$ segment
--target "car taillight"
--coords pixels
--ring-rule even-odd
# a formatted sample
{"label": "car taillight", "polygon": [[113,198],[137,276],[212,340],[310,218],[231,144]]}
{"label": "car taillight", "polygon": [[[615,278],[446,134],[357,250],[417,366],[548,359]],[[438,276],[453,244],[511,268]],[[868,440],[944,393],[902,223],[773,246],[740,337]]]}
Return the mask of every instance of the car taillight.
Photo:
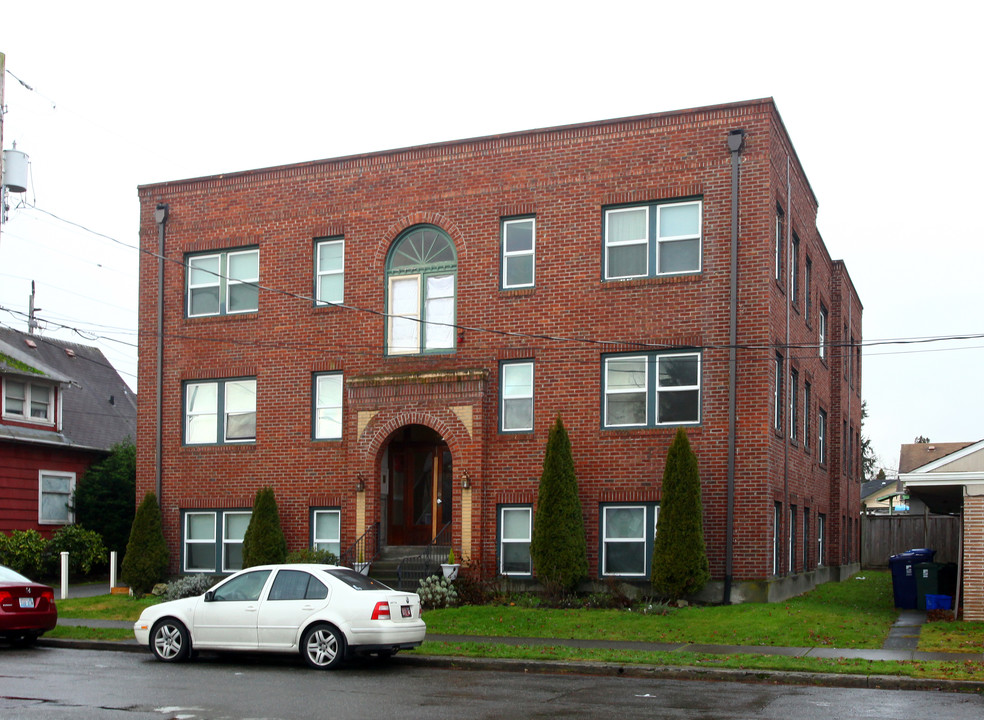
{"label": "car taillight", "polygon": [[12,600],[12,596],[10,592],[6,591],[0,591],[0,605],[10,605]]}
{"label": "car taillight", "polygon": [[54,593],[54,590],[42,590],[41,598],[45,600],[53,606],[55,601]]}
{"label": "car taillight", "polygon": [[384,619],[387,620],[392,619],[388,602],[384,601],[379,601],[376,605],[371,616],[371,620],[380,620]]}

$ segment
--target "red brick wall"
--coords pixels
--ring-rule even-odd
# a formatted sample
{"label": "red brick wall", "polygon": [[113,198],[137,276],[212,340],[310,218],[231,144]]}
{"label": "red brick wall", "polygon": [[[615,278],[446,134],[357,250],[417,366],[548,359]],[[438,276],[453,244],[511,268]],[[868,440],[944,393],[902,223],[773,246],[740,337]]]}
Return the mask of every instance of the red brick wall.
{"label": "red brick wall", "polygon": [[[664,457],[677,428],[601,430],[601,354],[636,349],[634,342],[703,347],[702,424],[687,429],[703,475],[706,536],[713,577],[724,575],[727,434],[730,172],[727,132],[740,126],[747,132],[741,171],[737,458],[734,577],[765,578],[772,572],[772,513],[775,500],[826,513],[829,564],[841,563],[840,515],[857,505],[857,482],[841,476],[838,446],[830,442],[828,467],[818,467],[814,441],[808,453],[772,430],[773,345],[786,339],[786,292],[771,279],[774,208],[779,199],[813,262],[814,310],[823,296],[835,331],[841,326],[842,297],[851,298],[859,341],[861,312],[844,271],[830,259],[815,227],[816,203],[771,102],[763,101],[388,152],[140,188],[141,234],[144,251],[156,252],[155,203],[168,202],[164,373],[163,500],[166,534],[176,552],[180,508],[245,506],[260,485],[274,486],[291,548],[307,544],[309,505],[338,503],[342,507],[343,545],[353,540],[357,476],[367,477],[367,517],[379,511],[379,462],[386,432],[413,417],[447,435],[456,467],[471,477],[475,547],[491,565],[495,557],[496,503],[535,498],[543,450],[552,421],[560,414],[571,435],[594,573],[597,559],[599,502],[659,499]],[[456,319],[462,327],[455,352],[433,357],[384,356],[385,254],[400,231],[425,221],[448,232],[458,252]],[[602,209],[605,205],[696,196],[704,199],[702,273],[683,277],[602,282]],[[470,397],[409,392],[397,405],[384,403],[360,439],[351,388],[347,391],[342,442],[311,442],[311,373],[329,363],[346,377],[468,369],[485,371],[487,378]],[[238,447],[182,447],[181,386],[186,379],[257,375],[257,443]],[[185,319],[183,257],[189,251],[259,245],[261,285],[259,313],[233,317]],[[138,497],[154,485],[157,260],[146,254],[141,265]],[[535,432],[527,435],[498,434],[498,362],[517,357],[535,358]],[[537,220],[536,287],[530,291],[500,291],[500,218],[531,213]],[[859,403],[839,381],[839,361],[819,362],[815,349],[795,349],[794,366],[813,383],[814,401],[828,409],[831,441],[846,411],[859,426]],[[345,236],[345,304],[371,311],[312,307],[313,238],[336,234]],[[809,344],[817,329],[792,308],[790,342]],[[470,433],[448,407],[470,405],[475,420]],[[556,340],[486,333],[476,328],[567,338]],[[790,158],[792,199],[786,198],[786,156]]]}
{"label": "red brick wall", "polygon": [[962,600],[964,620],[984,621],[984,495],[972,495],[964,497],[963,524],[963,596]]}

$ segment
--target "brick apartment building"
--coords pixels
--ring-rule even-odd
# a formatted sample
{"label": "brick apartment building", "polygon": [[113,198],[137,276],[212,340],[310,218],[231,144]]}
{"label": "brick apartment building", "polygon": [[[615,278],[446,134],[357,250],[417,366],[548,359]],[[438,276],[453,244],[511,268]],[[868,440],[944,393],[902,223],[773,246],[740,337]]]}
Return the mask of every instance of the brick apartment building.
{"label": "brick apartment building", "polygon": [[158,489],[174,572],[227,572],[237,567],[254,492],[267,484],[275,489],[289,546],[343,550],[367,532],[378,533],[380,547],[427,544],[449,524],[454,546],[484,573],[535,578],[527,550],[548,430],[559,415],[570,432],[585,522],[591,577],[647,582],[666,452],[679,426],[685,427],[700,465],[711,578],[706,599],[780,599],[854,570],[858,560],[861,304],[842,260],[832,260],[816,228],[817,202],[771,98],[718,106],[522,132],[142,186],[138,494]]}

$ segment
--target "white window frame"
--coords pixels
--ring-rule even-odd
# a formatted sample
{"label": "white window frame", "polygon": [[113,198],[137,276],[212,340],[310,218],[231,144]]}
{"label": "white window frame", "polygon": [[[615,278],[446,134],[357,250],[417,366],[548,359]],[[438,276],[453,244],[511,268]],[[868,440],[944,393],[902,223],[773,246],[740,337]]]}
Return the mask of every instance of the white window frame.
{"label": "white window frame", "polygon": [[795,442],[798,438],[799,408],[798,404],[799,400],[798,396],[799,372],[795,369],[790,369],[790,388],[789,386],[790,409],[789,425],[790,429],[790,439]]}
{"label": "white window frame", "polygon": [[[343,426],[344,380],[341,372],[316,373],[314,383],[314,440],[336,440],[342,438]],[[329,418],[325,417],[323,423],[323,413],[330,413],[337,416],[337,433],[327,432]],[[328,384],[337,385],[337,388],[327,388]],[[326,397],[330,389],[332,397]],[[323,392],[323,382],[325,386],[325,392]],[[337,397],[334,396],[337,391]]]}
{"label": "white window frame", "polygon": [[774,430],[778,432],[782,432],[782,409],[784,402],[782,395],[783,389],[783,356],[777,353],[774,359]]}
{"label": "white window frame", "polygon": [[[320,305],[337,304],[344,302],[345,249],[345,238],[334,237],[317,240],[315,247],[316,269],[315,287],[316,303]],[[321,248],[329,245],[341,245],[341,268],[326,269],[321,266]],[[321,288],[322,278],[339,274],[342,278],[342,290],[339,296],[330,298],[322,297]]]}
{"label": "white window frame", "polygon": [[[604,280],[625,280],[646,277],[655,277],[694,274],[702,272],[703,234],[703,200],[687,200],[683,201],[651,203],[606,209],[604,216]],[[696,206],[698,210],[696,233],[677,235],[663,235],[661,231],[661,217],[663,212],[672,208],[679,208],[686,206]],[[681,241],[697,241],[697,254],[695,267],[672,271],[664,270],[662,266],[663,247]],[[610,249],[645,245],[645,262],[637,272],[623,275],[613,275],[610,266]],[[635,212],[644,211],[645,223],[645,230],[642,236],[615,241],[611,239],[609,231],[611,218],[621,213]],[[650,226],[655,218],[654,228]]]}
{"label": "white window frame", "polygon": [[791,504],[788,509],[788,536],[787,540],[788,550],[788,566],[787,571],[791,574],[795,574],[796,522],[796,514],[797,510],[796,506]]}
{"label": "white window frame", "polygon": [[[657,275],[662,276],[682,275],[700,273],[702,269],[702,233],[703,211],[701,200],[670,203],[663,203],[656,205],[656,226],[657,230],[656,249]],[[682,207],[694,204],[698,209],[697,233],[666,236],[661,235],[661,216],[664,211],[670,208]],[[662,246],[676,242],[697,240],[697,258],[696,267],[677,271],[664,271],[662,267]]]}
{"label": "white window frame", "polygon": [[[228,537],[229,523],[229,518],[245,516],[251,518],[252,511],[227,511],[222,513],[221,559],[223,572],[228,573],[237,571],[243,569],[242,567],[233,567],[228,561],[228,549],[233,546],[237,545],[241,547],[243,543],[244,537]],[[243,530],[245,536],[246,529]]]}
{"label": "white window frame", "polygon": [[[604,240],[605,248],[604,258],[605,264],[605,280],[622,280],[649,276],[649,217],[650,209],[649,205],[636,206],[609,209],[605,211],[605,236]],[[629,275],[612,275],[610,271],[610,249],[633,246],[634,245],[646,245],[646,262],[641,272]],[[611,240],[609,236],[610,218],[618,214],[643,211],[645,216],[645,232],[641,238],[631,238],[626,240],[616,241]]]}
{"label": "white window frame", "polygon": [[[421,354],[422,305],[421,296],[422,290],[420,274],[408,274],[406,275],[392,275],[389,279],[387,346],[387,350],[390,355]],[[394,286],[400,283],[407,283],[411,281],[415,282],[416,292],[416,305],[412,308],[397,308],[394,303]],[[413,327],[413,332],[407,334],[413,336],[413,345],[399,346],[394,346],[394,328],[401,320],[410,322],[405,327]]]}
{"label": "white window frame", "polygon": [[[259,284],[259,248],[249,248],[187,255],[185,261],[187,277],[186,288],[186,316],[190,318],[242,314],[259,312],[259,299],[257,294],[256,307],[234,310],[229,310],[229,287],[245,284]],[[218,308],[217,312],[192,313],[192,303],[193,291],[213,287],[218,289]],[[256,255],[257,276],[246,278],[232,278],[229,272],[231,258],[246,255]],[[206,282],[193,283],[191,279],[194,262],[213,258],[218,259],[219,269],[214,278]],[[212,274],[211,270],[203,270],[206,274]]]}
{"label": "white window frame", "polygon": [[[601,530],[602,550],[601,554],[602,564],[602,576],[639,577],[645,577],[648,564],[647,556],[650,545],[646,530],[648,513],[645,505],[633,504],[623,504],[621,505],[606,505],[602,507],[602,526]],[[608,557],[607,548],[609,544],[631,544],[636,545],[643,544],[643,557],[642,570],[636,573],[628,572],[611,572],[608,568]],[[640,534],[636,537],[608,537],[608,512],[617,510],[628,510],[641,511],[643,517],[640,526]]]}
{"label": "white window frame", "polygon": [[[530,360],[503,362],[501,366],[500,397],[500,427],[502,432],[529,432],[533,430],[535,420],[534,416],[535,406],[534,402],[535,372],[534,362]],[[506,421],[507,414],[506,409],[507,401],[528,401],[530,422],[529,426],[515,427],[507,426]],[[528,394],[525,390],[521,393],[508,391],[507,376],[510,370],[523,367],[529,367],[529,381]]]}
{"label": "white window frame", "polygon": [[[257,386],[255,377],[243,377],[216,380],[188,381],[184,383],[184,432],[183,443],[188,446],[194,446],[224,444],[251,444],[256,442],[256,396]],[[254,399],[252,409],[229,409],[227,388],[233,384],[251,385]],[[192,442],[190,438],[191,420],[197,417],[215,417],[215,438],[208,441]],[[254,433],[252,437],[240,438],[228,438],[228,422],[233,415],[254,415]],[[192,390],[199,386],[215,386],[215,407],[192,412],[191,405],[193,394]]]}
{"label": "white window frame", "polygon": [[[2,416],[19,422],[48,425],[54,425],[56,416],[56,403],[60,400],[55,385],[33,382],[25,378],[17,379],[7,377],[3,379]],[[24,398],[15,398],[23,403],[22,412],[10,411],[8,399],[9,389],[11,383],[22,386]],[[41,391],[45,392],[46,398],[42,401],[46,411],[43,417],[33,415],[35,402],[42,403],[40,396]],[[35,399],[36,389],[39,397]]]}
{"label": "white window frame", "polygon": [[821,360],[826,360],[826,349],[828,329],[828,311],[821,303],[818,322],[818,355]]}
{"label": "white window frame", "polygon": [[[507,220],[502,221],[502,289],[512,289],[532,287],[535,285],[536,263],[536,221],[534,217],[527,217]],[[508,280],[508,267],[510,259],[520,258],[523,257],[532,257],[531,276],[529,282],[510,284]],[[527,223],[531,225],[532,242],[529,249],[509,251],[508,246],[508,239],[510,227]]]}
{"label": "white window frame", "polygon": [[818,546],[817,563],[817,567],[823,566],[825,558],[825,536],[826,514],[822,513],[817,513],[817,540]]}
{"label": "white window frame", "polygon": [[[505,555],[504,546],[508,544],[525,544],[529,549],[532,539],[533,509],[531,505],[511,505],[499,507],[499,573],[506,576],[514,576],[527,577],[532,575],[532,556],[530,560],[530,570],[525,572],[506,571],[504,567]],[[505,538],[505,516],[506,512],[522,512],[526,514],[528,519],[528,533],[525,537]]]}
{"label": "white window frame", "polygon": [[[71,504],[76,485],[76,473],[59,471],[39,470],[38,479],[38,525],[68,525],[74,523],[74,514],[71,508]],[[64,520],[61,518],[53,519],[44,515],[44,498],[46,494],[51,495],[65,496],[66,515]],[[46,492],[44,488],[44,482],[46,478],[68,479],[69,483],[68,492],[64,493],[49,490]]]}
{"label": "white window frame", "polygon": [[[326,550],[333,553],[340,558],[341,556],[341,510],[337,509],[318,509],[312,511],[311,525],[312,547],[316,550]],[[335,516],[337,520],[336,525],[338,529],[336,536],[332,537],[320,537],[318,534],[318,516]]]}
{"label": "white window frame", "polygon": [[[182,535],[182,568],[185,573],[216,572],[215,564],[217,535],[217,511],[188,511],[184,513]],[[212,549],[212,564],[208,567],[189,568],[189,545],[206,545]],[[194,516],[210,516],[212,520],[212,534],[210,538],[189,539],[190,518]]]}
{"label": "white window frame", "polygon": [[776,211],[775,240],[775,253],[774,276],[776,281],[781,281],[782,277],[782,247],[785,240],[785,214],[781,207],[777,206]]}
{"label": "white window frame", "polygon": [[[604,409],[603,426],[607,428],[627,428],[699,425],[701,421],[703,396],[702,389],[702,353],[693,351],[683,352],[661,352],[638,355],[617,355],[605,357],[603,376]],[[609,422],[608,400],[611,395],[626,394],[638,394],[644,391],[640,388],[609,390],[609,373],[610,363],[622,360],[644,361],[645,377],[644,390],[646,399],[645,421],[641,423],[631,423],[613,424]],[[660,396],[671,392],[697,392],[697,410],[695,418],[684,420],[662,420],[659,415]],[[660,384],[660,364],[666,360],[690,357],[696,358],[697,368],[697,384],[674,386],[670,385],[664,386]]]}
{"label": "white window frame", "polygon": [[818,438],[817,442],[818,458],[818,463],[826,466],[827,458],[827,413],[823,408],[818,408]]}

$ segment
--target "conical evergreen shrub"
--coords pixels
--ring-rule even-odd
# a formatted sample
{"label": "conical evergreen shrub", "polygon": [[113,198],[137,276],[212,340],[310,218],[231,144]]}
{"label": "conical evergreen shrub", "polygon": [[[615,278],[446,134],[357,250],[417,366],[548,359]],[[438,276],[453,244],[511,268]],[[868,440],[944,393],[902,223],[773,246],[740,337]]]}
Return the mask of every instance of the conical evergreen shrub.
{"label": "conical evergreen shrub", "polygon": [[244,568],[260,565],[282,563],[286,560],[287,546],[280,522],[278,509],[273,489],[267,487],[258,490],[255,499],[251,519],[244,536],[242,550]]}
{"label": "conical evergreen shrub", "polygon": [[651,579],[654,590],[658,595],[670,600],[676,600],[700,591],[709,580],[709,570],[703,534],[700,478],[697,458],[691,449],[686,432],[680,428],[668,452],[663,478],[661,502],[653,554]]}
{"label": "conical evergreen shrub", "polygon": [[169,554],[162,530],[161,513],[155,493],[148,492],[137,509],[132,525],[125,555],[121,567],[121,579],[138,595],[149,593],[157,583],[163,582],[167,576],[169,564]]}
{"label": "conical evergreen shrub", "polygon": [[550,432],[544,457],[530,550],[536,576],[548,593],[554,595],[573,590],[580,581],[586,577],[588,569],[584,525],[569,436],[559,416]]}

